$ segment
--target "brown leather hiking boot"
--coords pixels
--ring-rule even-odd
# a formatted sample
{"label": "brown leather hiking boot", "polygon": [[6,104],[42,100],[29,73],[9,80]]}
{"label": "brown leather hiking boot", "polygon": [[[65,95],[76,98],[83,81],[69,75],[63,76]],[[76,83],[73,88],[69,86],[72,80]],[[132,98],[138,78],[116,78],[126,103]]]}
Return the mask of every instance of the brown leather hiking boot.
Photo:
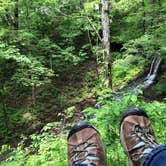
{"label": "brown leather hiking boot", "polygon": [[132,108],[123,113],[121,121],[121,125],[120,132],[121,143],[123,147],[125,152],[127,155],[129,159],[130,163],[131,166],[140,166],[142,162],[145,157],[153,148],[157,146],[157,145],[154,133],[150,122],[146,113],[140,109],[136,108]]}
{"label": "brown leather hiking boot", "polygon": [[100,136],[98,132],[90,123],[86,122],[80,122],[73,126],[69,134],[68,139],[68,165],[71,166],[73,165],[71,164],[81,164],[89,166],[106,166],[105,148],[104,147],[103,143]]}

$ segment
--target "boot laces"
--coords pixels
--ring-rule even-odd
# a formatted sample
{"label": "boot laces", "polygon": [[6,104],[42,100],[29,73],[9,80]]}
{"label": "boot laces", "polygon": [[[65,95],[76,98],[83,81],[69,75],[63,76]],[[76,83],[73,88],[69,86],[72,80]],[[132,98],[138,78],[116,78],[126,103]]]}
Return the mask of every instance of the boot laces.
{"label": "boot laces", "polygon": [[97,148],[97,146],[93,143],[89,143],[91,142],[87,141],[85,142],[84,142],[78,145],[74,145],[68,144],[71,146],[73,146],[71,154],[71,160],[73,164],[79,164],[77,163],[82,164],[87,166],[91,166],[95,165],[94,162],[99,160],[99,157],[96,156],[92,153],[91,155],[91,152],[95,151]]}
{"label": "boot laces", "polygon": [[136,150],[140,148],[144,148],[143,149],[139,154],[139,152],[137,153],[132,154],[135,155],[133,156],[138,155],[138,158],[142,158],[143,157],[149,153],[150,153],[153,148],[157,146],[157,144],[154,136],[151,129],[149,128],[142,127],[138,125],[136,125],[133,133],[132,136],[135,137],[139,138],[140,141],[129,150],[129,152]]}

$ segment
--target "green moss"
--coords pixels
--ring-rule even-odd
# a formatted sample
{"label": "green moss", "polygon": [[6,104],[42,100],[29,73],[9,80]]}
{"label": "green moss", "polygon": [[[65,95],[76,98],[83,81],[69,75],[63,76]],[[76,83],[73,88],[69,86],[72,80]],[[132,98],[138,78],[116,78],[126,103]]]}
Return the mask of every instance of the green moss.
{"label": "green moss", "polygon": [[145,64],[145,59],[141,57],[137,56],[129,55],[125,55],[127,56],[123,59],[120,59],[116,60],[113,64],[113,85],[116,86],[120,85],[122,87],[124,86],[129,82],[135,78],[136,78],[143,72]]}

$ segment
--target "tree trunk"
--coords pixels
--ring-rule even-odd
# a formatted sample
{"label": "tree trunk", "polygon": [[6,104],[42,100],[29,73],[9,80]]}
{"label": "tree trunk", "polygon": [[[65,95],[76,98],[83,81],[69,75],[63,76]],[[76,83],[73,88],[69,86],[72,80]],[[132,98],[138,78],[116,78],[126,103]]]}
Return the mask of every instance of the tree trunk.
{"label": "tree trunk", "polygon": [[8,122],[8,118],[6,105],[3,101],[3,117],[4,123],[6,130],[6,134],[8,134],[9,129]]}
{"label": "tree trunk", "polygon": [[150,0],[151,10],[153,10],[149,13],[151,13],[151,27],[153,27],[154,23],[154,0]]}
{"label": "tree trunk", "polygon": [[49,56],[50,69],[53,70],[53,64],[52,55]]}
{"label": "tree trunk", "polygon": [[18,0],[15,0],[14,15],[11,15],[8,9],[5,9],[5,17],[7,24],[11,26],[16,30],[18,30],[19,26],[19,13],[18,4]]}
{"label": "tree trunk", "polygon": [[[90,49],[91,49],[90,51],[92,52],[92,42],[90,35],[90,32],[88,28],[85,35],[87,36],[88,41],[90,45]],[[84,12],[86,15],[86,11],[84,5],[84,0],[80,0],[80,7]]]}
{"label": "tree trunk", "polygon": [[34,106],[36,103],[36,99],[35,90],[35,86],[33,84],[32,89],[32,102]]}
{"label": "tree trunk", "polygon": [[162,23],[161,16],[161,2],[162,1],[158,0],[158,10],[157,15],[158,13],[157,22],[156,24],[158,25],[161,20]]}
{"label": "tree trunk", "polygon": [[6,131],[6,134],[8,134],[9,129],[8,122],[9,124],[9,120],[7,112],[6,100],[5,89],[4,85],[3,85],[0,87],[2,91],[1,93],[3,94],[0,96],[0,109],[2,105],[3,119],[1,120],[3,120]]}
{"label": "tree trunk", "polygon": [[161,2],[162,1],[158,0],[158,4],[160,8],[161,6]]}
{"label": "tree trunk", "polygon": [[110,5],[109,0],[102,0],[102,20],[103,36],[103,47],[104,63],[103,65],[104,69],[104,75],[105,79],[104,77],[105,84],[106,86],[112,88],[112,80],[111,73],[112,67],[111,60],[112,60],[110,52],[110,26],[109,28],[110,24],[109,19]]}
{"label": "tree trunk", "polygon": [[14,21],[13,25],[15,30],[18,30],[19,28],[19,11],[18,4],[18,0],[15,0],[15,4],[14,15]]}
{"label": "tree trunk", "polygon": [[12,22],[13,24],[12,19],[12,18],[8,9],[5,9],[5,19],[8,26],[12,26]]}
{"label": "tree trunk", "polygon": [[144,35],[146,31],[146,18],[145,20],[146,16],[145,9],[145,4],[144,0],[142,0],[142,4],[143,12],[142,25],[142,31]]}
{"label": "tree trunk", "polygon": [[80,8],[83,9],[84,9],[84,5],[83,2],[84,4],[83,0],[80,0]]}

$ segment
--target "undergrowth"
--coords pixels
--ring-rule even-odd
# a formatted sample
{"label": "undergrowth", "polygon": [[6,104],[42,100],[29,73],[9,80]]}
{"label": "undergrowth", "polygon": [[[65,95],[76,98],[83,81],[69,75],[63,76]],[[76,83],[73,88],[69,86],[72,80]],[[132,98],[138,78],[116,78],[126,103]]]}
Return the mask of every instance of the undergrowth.
{"label": "undergrowth", "polygon": [[[120,121],[120,117],[122,112],[129,107],[139,107],[145,110],[149,116],[156,134],[157,140],[160,144],[166,142],[166,132],[165,128],[166,124],[166,104],[159,102],[155,101],[151,102],[146,102],[137,96],[129,94],[124,97],[120,99],[117,99],[113,101],[109,100],[105,101],[105,105],[101,106],[101,109],[88,108],[84,111],[86,115],[86,120],[91,122],[99,131],[102,137],[106,147],[107,151],[107,158],[108,166],[128,166],[128,160],[124,153],[120,143],[119,134]],[[44,127],[41,134],[36,134],[31,136],[32,143],[29,147],[25,147],[23,142],[13,151],[9,155],[5,161],[1,163],[1,166],[24,166],[22,165],[31,166],[63,166],[67,165],[67,141],[66,141],[68,130],[64,129],[57,135],[53,135],[53,132],[49,132],[54,128],[56,128],[57,124],[53,123]],[[5,152],[5,146],[2,151]],[[7,151],[10,148],[6,148]]]}

